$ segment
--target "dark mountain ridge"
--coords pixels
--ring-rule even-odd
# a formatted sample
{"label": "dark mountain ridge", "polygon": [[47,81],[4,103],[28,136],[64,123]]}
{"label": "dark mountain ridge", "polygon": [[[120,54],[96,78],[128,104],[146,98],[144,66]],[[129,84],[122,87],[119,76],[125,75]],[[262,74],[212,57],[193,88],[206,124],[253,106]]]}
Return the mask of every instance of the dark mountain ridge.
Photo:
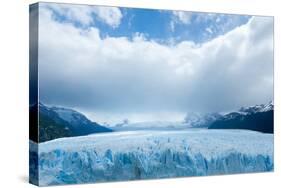
{"label": "dark mountain ridge", "polygon": [[265,104],[257,105],[245,108],[242,108],[238,111],[229,113],[223,116],[219,119],[213,122],[208,128],[211,129],[245,129],[257,131],[265,133],[274,133],[274,107],[272,102]]}
{"label": "dark mountain ridge", "polygon": [[[31,131],[32,135],[31,134],[30,139],[36,142],[43,142],[59,138],[65,137],[82,136],[97,133],[107,132],[111,132],[112,130],[89,120],[86,116],[74,110],[65,108],[57,107],[49,107],[41,103],[38,105],[34,105],[30,107],[30,113],[36,113],[38,107],[38,125],[35,121],[31,126],[38,126],[39,131],[39,137],[40,138],[36,139],[38,132]],[[32,129],[32,127],[29,128]]]}

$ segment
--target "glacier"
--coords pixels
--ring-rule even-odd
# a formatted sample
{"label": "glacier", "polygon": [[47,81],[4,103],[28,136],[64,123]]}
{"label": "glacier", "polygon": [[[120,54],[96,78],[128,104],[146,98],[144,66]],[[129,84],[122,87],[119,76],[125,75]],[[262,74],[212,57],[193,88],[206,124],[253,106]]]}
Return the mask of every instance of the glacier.
{"label": "glacier", "polygon": [[64,184],[116,181],[176,177],[213,175],[273,171],[274,167],[273,158],[273,134],[268,134],[245,130],[219,130],[197,129],[186,129],[188,130],[166,131],[128,131],[96,134],[85,136],[65,138],[58,139],[38,144],[31,142],[30,143],[34,149],[34,153],[38,151],[38,162],[39,184],[41,186]]}

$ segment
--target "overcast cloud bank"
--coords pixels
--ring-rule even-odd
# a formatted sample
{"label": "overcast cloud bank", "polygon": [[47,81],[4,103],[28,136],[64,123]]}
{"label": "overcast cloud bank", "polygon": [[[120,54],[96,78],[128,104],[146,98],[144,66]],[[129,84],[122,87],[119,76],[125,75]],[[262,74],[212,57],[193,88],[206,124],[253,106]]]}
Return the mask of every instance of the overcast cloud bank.
{"label": "overcast cloud bank", "polygon": [[[70,22],[53,19],[57,11],[54,7],[41,6],[39,26],[39,52],[40,100],[47,104],[66,106],[78,109],[89,114],[98,114],[97,119],[105,119],[109,116],[132,117],[138,114],[142,117],[148,117],[158,119],[165,114],[171,114],[170,119],[177,119],[187,112],[215,112],[228,111],[250,105],[265,103],[273,99],[273,17],[252,17],[248,23],[212,40],[202,44],[196,44],[191,41],[184,41],[171,45],[164,45],[147,38],[137,32],[132,40],[125,36],[116,38],[110,37],[100,38],[100,30],[96,27],[77,27],[74,22],[79,22],[84,25],[94,22],[90,16],[95,13],[100,20],[113,27],[118,27],[122,18],[122,12],[117,8],[112,7],[102,8],[89,8],[81,10],[71,10],[66,7],[61,7],[60,13]],[[185,18],[180,13],[179,18]]]}

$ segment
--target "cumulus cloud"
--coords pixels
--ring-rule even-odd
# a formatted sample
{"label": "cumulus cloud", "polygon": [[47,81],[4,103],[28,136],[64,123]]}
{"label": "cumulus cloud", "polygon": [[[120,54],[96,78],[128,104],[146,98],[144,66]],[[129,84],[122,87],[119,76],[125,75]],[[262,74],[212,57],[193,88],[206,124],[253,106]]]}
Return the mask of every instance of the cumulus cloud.
{"label": "cumulus cloud", "polygon": [[213,38],[213,35],[220,35],[224,34],[230,30],[231,30],[242,23],[246,20],[250,18],[252,16],[242,15],[223,14],[209,13],[196,13],[198,14],[194,14],[194,23],[205,25],[206,29],[205,27],[206,32],[205,34],[207,38]]}
{"label": "cumulus cloud", "polygon": [[55,14],[52,16],[54,16],[58,15],[62,17],[62,19],[66,19],[72,22],[78,22],[83,25],[86,26],[90,25],[90,24],[94,23],[94,14],[101,21],[105,23],[114,28],[118,27],[120,23],[122,18],[122,14],[120,9],[116,7],[91,6],[85,5],[76,5],[74,6],[70,4],[48,3],[41,3],[40,9],[48,9],[52,10]]}
{"label": "cumulus cloud", "polygon": [[172,45],[164,45],[137,35],[132,40],[125,37],[115,38],[111,37],[101,38],[97,28],[92,27],[85,30],[75,27],[69,23],[62,23],[53,19],[51,11],[41,12],[39,25],[39,68],[40,100],[48,104],[61,105],[99,113],[126,114],[130,113],[141,114],[174,113],[184,113],[192,111],[202,112],[228,111],[244,106],[268,102],[273,96],[273,19],[269,17],[252,17],[248,23],[208,42],[199,45],[189,41],[185,41]]}
{"label": "cumulus cloud", "polygon": [[115,7],[106,7],[96,6],[98,7],[93,7],[93,11],[99,18],[100,19],[106,23],[114,28],[118,27],[120,23],[122,18],[122,14],[119,8]]}

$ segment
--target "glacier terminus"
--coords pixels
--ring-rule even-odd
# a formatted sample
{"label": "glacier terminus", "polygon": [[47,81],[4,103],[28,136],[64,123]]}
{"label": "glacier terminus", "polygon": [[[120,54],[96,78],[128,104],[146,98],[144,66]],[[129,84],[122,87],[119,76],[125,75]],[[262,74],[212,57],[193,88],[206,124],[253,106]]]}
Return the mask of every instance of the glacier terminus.
{"label": "glacier terminus", "polygon": [[166,131],[130,131],[107,133],[94,134],[85,136],[65,138],[61,138],[38,144],[30,141],[31,154],[34,147],[34,153],[39,150],[38,161],[39,181],[41,186],[60,184],[67,184],[97,182],[129,180],[160,178],[191,176],[198,176],[243,173],[273,171],[274,167],[273,162],[273,135],[246,130],[219,130],[197,129],[190,129],[186,130]]}

